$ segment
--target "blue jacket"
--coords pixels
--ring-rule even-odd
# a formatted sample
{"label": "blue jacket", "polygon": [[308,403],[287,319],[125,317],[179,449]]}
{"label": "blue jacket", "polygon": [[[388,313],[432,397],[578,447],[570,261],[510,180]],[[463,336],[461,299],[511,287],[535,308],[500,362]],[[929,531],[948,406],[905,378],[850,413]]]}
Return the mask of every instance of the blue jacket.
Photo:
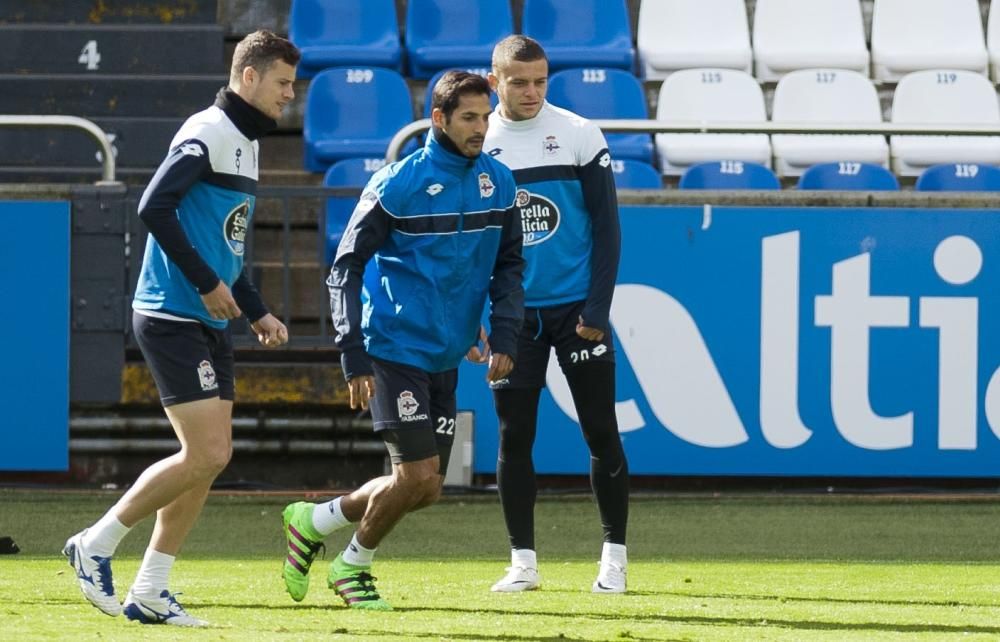
{"label": "blue jacket", "polygon": [[443,134],[435,132],[422,149],[378,171],[369,181],[344,232],[328,280],[336,342],[340,348],[346,378],[372,373],[367,355],[416,367],[428,372],[443,372],[457,367],[476,339],[487,296],[490,300],[491,351],[515,357],[517,338],[523,318],[523,270],[521,221],[515,202],[516,187],[510,170],[484,153],[473,159],[459,154]]}

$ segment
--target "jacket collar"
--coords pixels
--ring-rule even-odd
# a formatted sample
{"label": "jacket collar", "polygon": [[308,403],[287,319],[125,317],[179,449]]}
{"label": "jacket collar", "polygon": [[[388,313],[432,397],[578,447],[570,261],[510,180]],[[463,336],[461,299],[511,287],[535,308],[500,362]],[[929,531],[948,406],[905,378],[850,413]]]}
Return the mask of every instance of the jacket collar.
{"label": "jacket collar", "polygon": [[452,140],[441,130],[435,127],[427,137],[427,141],[425,145],[426,153],[433,163],[441,168],[454,174],[459,174],[474,166],[479,156],[471,158],[460,153]]}
{"label": "jacket collar", "polygon": [[223,87],[218,93],[214,105],[220,108],[246,138],[252,141],[260,138],[277,127],[277,122],[251,105],[237,94],[227,87]]}

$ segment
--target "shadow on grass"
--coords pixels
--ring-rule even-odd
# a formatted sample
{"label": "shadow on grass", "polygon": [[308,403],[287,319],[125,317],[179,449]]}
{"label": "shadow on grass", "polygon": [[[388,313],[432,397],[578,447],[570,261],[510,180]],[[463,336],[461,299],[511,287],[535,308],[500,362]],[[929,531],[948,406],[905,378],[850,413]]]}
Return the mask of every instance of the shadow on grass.
{"label": "shadow on grass", "polygon": [[[1000,635],[1000,626],[929,624],[913,624],[878,622],[849,623],[819,620],[799,619],[721,617],[639,613],[624,611],[578,612],[572,613],[525,610],[522,605],[515,605],[508,609],[498,608],[470,608],[458,606],[442,607],[396,605],[394,613],[455,613],[484,614],[513,617],[523,615],[564,619],[569,618],[587,618],[604,621],[617,620],[624,625],[639,623],[666,623],[689,625],[764,629],[769,628],[810,631],[826,631],[900,633],[971,634]],[[234,603],[205,602],[191,605],[196,608],[231,609],[245,612],[249,609],[297,612],[340,611],[347,608],[340,605]],[[467,640],[535,640],[544,641],[573,639],[564,635],[545,637],[489,633],[488,635],[456,634],[449,632],[446,637]],[[79,599],[50,598],[37,600],[19,600],[18,605],[54,606],[82,605]],[[781,599],[767,596],[713,596],[667,593],[685,597],[724,597],[744,599]],[[352,635],[363,637],[385,635],[391,632],[368,629],[362,631],[351,631]],[[443,634],[408,632],[411,637],[438,638]],[[907,605],[923,603],[884,601],[877,604]],[[625,607],[630,596],[616,596]],[[634,640],[663,640],[659,638],[629,637]],[[931,602],[936,606],[951,606],[956,603]],[[812,601],[845,602],[849,600],[817,600]]]}

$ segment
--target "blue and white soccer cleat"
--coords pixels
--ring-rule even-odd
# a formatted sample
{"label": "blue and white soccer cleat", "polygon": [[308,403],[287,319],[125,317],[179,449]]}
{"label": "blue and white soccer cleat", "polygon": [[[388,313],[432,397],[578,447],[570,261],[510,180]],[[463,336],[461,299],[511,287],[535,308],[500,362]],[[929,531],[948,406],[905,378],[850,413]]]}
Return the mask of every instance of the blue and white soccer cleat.
{"label": "blue and white soccer cleat", "polygon": [[89,555],[82,542],[86,529],[68,539],[62,551],[67,558],[74,570],[81,590],[86,599],[94,606],[106,614],[112,616],[119,616],[123,609],[115,594],[111,566],[111,558]]}
{"label": "blue and white soccer cleat", "polygon": [[189,627],[205,627],[210,626],[208,622],[192,616],[188,614],[180,603],[167,590],[163,590],[158,597],[138,597],[133,592],[129,592],[123,605],[125,615],[127,619],[144,624],[164,624]]}

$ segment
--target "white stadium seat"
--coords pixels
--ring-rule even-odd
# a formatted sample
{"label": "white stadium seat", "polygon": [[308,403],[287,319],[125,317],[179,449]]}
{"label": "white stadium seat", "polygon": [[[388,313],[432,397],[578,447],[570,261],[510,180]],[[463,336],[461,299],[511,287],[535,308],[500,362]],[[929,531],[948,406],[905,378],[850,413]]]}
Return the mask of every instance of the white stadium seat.
{"label": "white stadium seat", "polygon": [[876,80],[895,82],[911,71],[933,69],[961,69],[986,74],[988,61],[978,0],[875,0],[872,23],[871,48],[873,75]]}
{"label": "white stadium seat", "polygon": [[868,75],[869,60],[859,0],[757,0],[754,13],[753,48],[755,63],[755,76],[762,82],[777,81],[783,74],[797,69],[814,68],[832,68],[849,69]]}
{"label": "white stadium seat", "polygon": [[[996,126],[1000,123],[1000,106],[992,83],[984,76],[965,70],[929,70],[911,73],[899,81],[893,97],[891,122],[895,124],[934,124],[943,125],[982,124]],[[971,163],[1000,164],[1000,137],[896,135],[889,138],[894,173],[904,176],[916,176],[929,166],[944,163]]]}
{"label": "white stadium seat", "polygon": [[752,57],[745,0],[643,0],[639,12],[637,32],[637,46],[647,79],[661,79],[680,69],[702,67],[736,68],[750,73]]}
{"label": "white stadium seat", "polygon": [[[779,81],[775,89],[772,107],[772,122],[818,122],[852,124],[877,124],[882,122],[882,113],[876,88],[869,79],[856,71],[836,69],[809,69],[790,72]],[[838,135],[834,134],[790,135],[774,134],[771,139],[778,175],[799,176],[811,165],[824,162],[854,161],[872,163],[887,167],[889,150],[885,135]]]}
{"label": "white stadium seat", "polygon": [[[744,71],[718,68],[679,70],[664,81],[659,92],[656,120],[665,122],[678,121],[732,121],[767,122],[763,93],[754,78]],[[752,161],[770,167],[771,149],[767,134],[657,134],[655,143],[663,175],[679,175],[690,165],[702,162],[724,160]]]}
{"label": "white stadium seat", "polygon": [[994,0],[990,6],[987,28],[987,33],[986,37],[988,54],[990,62],[991,72],[994,82],[998,82],[1000,78],[1000,0]]}

